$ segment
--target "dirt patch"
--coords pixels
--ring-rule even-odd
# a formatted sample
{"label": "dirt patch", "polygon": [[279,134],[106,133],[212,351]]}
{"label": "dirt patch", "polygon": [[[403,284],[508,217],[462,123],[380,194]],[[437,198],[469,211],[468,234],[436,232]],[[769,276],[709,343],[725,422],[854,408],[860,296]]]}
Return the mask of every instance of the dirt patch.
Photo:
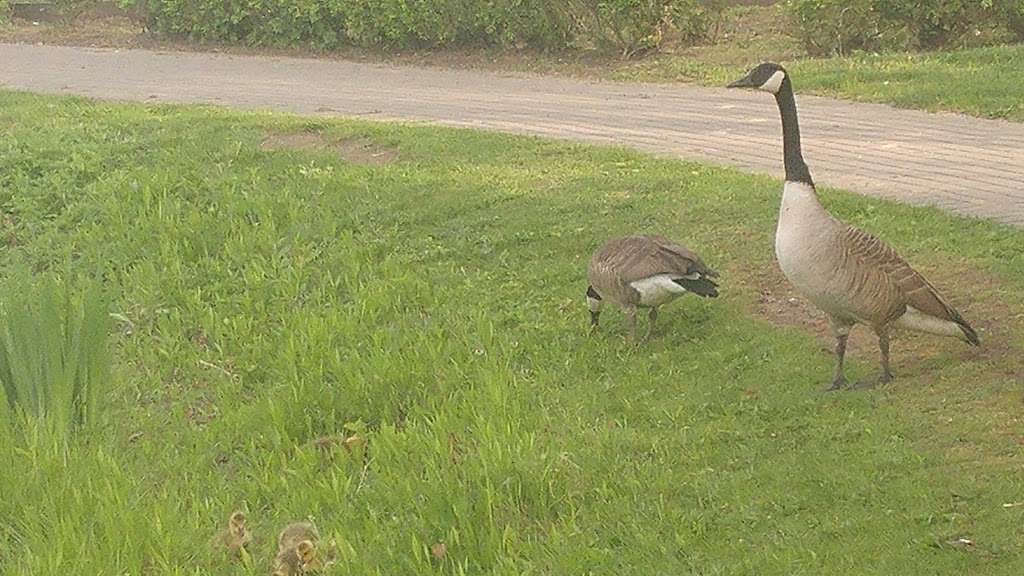
{"label": "dirt patch", "polygon": [[393,147],[382,146],[365,137],[357,136],[350,137],[335,141],[329,139],[319,132],[311,131],[289,133],[268,133],[261,143],[261,148],[265,150],[291,149],[333,152],[349,163],[365,165],[381,165],[393,162],[398,158],[398,150]]}
{"label": "dirt patch", "polygon": [[261,143],[261,147],[265,150],[273,150],[285,148],[289,149],[312,150],[323,150],[327,145],[326,139],[318,132],[306,132],[290,133],[271,133],[266,135]]}
{"label": "dirt patch", "polygon": [[338,153],[346,160],[353,163],[377,165],[391,163],[397,159],[398,152],[396,148],[382,146],[364,138],[352,137],[333,144],[329,147]]}
{"label": "dirt patch", "polygon": [[8,26],[0,27],[0,41],[25,44],[47,44],[103,48],[147,47],[148,36],[139,22],[127,17],[116,16],[100,18],[80,18],[69,24],[58,21],[29,20],[14,18]]}

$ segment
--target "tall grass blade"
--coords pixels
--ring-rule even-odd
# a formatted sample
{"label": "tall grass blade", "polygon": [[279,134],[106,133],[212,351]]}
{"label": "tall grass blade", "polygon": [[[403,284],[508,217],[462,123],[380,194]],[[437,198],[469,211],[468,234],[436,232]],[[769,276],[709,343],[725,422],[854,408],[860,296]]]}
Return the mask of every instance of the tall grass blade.
{"label": "tall grass blade", "polygon": [[36,426],[52,434],[52,441],[62,442],[98,420],[99,398],[109,385],[110,376],[108,343],[110,324],[108,301],[101,286],[94,280],[79,280],[73,283],[69,274],[62,278],[52,273],[35,276],[25,268],[16,268],[9,276],[0,295],[0,390],[3,407],[0,411],[0,421],[12,428]]}

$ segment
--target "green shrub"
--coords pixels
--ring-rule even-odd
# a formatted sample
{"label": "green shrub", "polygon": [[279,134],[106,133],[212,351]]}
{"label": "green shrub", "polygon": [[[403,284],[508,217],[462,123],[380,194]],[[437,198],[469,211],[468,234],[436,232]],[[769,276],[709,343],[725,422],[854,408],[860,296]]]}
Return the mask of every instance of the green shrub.
{"label": "green shrub", "polygon": [[563,12],[562,19],[573,23],[572,35],[577,45],[601,50],[618,52],[627,57],[645,51],[658,48],[667,32],[676,31],[684,41],[693,41],[702,37],[706,30],[704,12],[695,0],[568,0],[561,2],[551,2],[552,8]]}
{"label": "green shrub", "polygon": [[1017,41],[1024,41],[1024,0],[994,0],[995,6],[995,10],[1000,11],[1005,15],[1007,27]]}
{"label": "green shrub", "polygon": [[4,24],[8,22],[10,14],[10,8],[7,0],[0,0],[0,24]]}
{"label": "green shrub", "polygon": [[564,41],[546,16],[544,2],[537,0],[434,0],[419,2],[401,0],[142,0],[152,27],[158,31],[199,40],[213,40],[264,46],[292,46],[305,45],[320,49],[330,49],[345,45],[399,49],[460,45],[510,45],[524,43],[545,47],[556,45]]}
{"label": "green shrub", "polygon": [[812,55],[841,54],[860,49],[876,50],[882,48],[886,41],[886,33],[878,14],[874,9],[875,0],[789,0],[787,6],[794,19],[806,49]]}
{"label": "green shrub", "polygon": [[885,19],[903,27],[909,39],[908,48],[934,49],[963,43],[970,32],[989,27],[998,14],[992,8],[992,2],[983,0],[888,0],[878,2],[879,8]]}
{"label": "green shrub", "polygon": [[[1011,14],[1024,18],[1024,0],[788,0],[786,7],[795,19],[798,30],[809,52],[814,55],[843,54],[858,50],[879,51],[897,49],[929,49],[990,43],[1006,39],[1011,29]],[[1020,24],[1024,33],[1024,20]]]}
{"label": "green shrub", "polygon": [[390,49],[409,49],[464,46],[532,47],[543,49],[586,47],[617,51],[626,55],[657,47],[665,33],[676,30],[682,38],[690,40],[702,36],[705,24],[696,0],[431,0],[146,0],[140,0],[153,30],[200,40],[211,40],[265,46],[307,46],[319,49],[332,49],[344,45]]}
{"label": "green shrub", "polygon": [[31,424],[39,424],[41,429],[52,432],[55,439],[62,440],[79,430],[96,423],[100,406],[97,399],[110,381],[110,360],[107,347],[110,322],[107,302],[97,282],[90,281],[79,291],[73,290],[67,282],[51,274],[35,276],[23,269],[17,269],[0,288],[0,423],[16,428]]}

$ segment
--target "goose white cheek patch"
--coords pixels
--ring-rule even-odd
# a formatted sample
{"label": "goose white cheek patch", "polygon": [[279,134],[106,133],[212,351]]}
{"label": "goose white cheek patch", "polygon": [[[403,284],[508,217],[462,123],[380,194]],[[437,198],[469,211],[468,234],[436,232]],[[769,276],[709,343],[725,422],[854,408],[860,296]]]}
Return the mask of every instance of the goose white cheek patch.
{"label": "goose white cheek patch", "polygon": [[780,70],[774,73],[768,80],[759,87],[760,90],[764,90],[774,94],[777,93],[781,86],[782,81],[785,77],[785,73]]}

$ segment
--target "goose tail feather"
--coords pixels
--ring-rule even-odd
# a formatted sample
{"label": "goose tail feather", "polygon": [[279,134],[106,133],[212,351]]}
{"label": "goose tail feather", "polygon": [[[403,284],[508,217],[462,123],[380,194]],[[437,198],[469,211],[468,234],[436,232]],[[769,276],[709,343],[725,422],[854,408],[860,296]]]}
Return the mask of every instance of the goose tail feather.
{"label": "goose tail feather", "polygon": [[958,326],[962,332],[966,341],[973,346],[980,346],[980,340],[976,331],[962,318],[958,317],[956,320]]}
{"label": "goose tail feather", "polygon": [[677,284],[689,292],[702,297],[709,297],[714,298],[718,296],[718,285],[713,281],[703,275],[699,275],[695,278],[679,278],[672,280]]}
{"label": "goose tail feather", "polygon": [[958,338],[974,346],[980,346],[980,340],[977,333],[964,318],[953,310],[944,318],[924,313],[912,306],[908,306],[905,313],[896,320],[896,325],[905,328],[916,331]]}

